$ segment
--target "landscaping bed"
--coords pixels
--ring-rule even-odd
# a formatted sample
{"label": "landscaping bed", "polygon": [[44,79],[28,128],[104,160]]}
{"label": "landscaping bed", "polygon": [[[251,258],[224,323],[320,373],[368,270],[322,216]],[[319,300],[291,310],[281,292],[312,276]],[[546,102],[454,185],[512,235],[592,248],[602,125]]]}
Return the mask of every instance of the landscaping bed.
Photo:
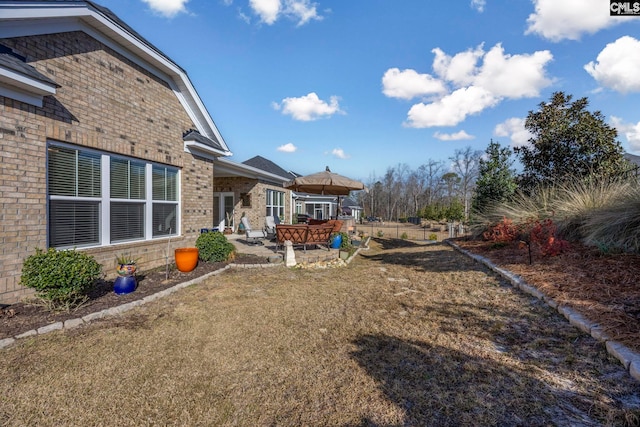
{"label": "landscaping bed", "polygon": [[535,246],[532,249],[532,259],[530,264],[528,248],[516,242],[503,245],[481,240],[456,239],[455,243],[465,250],[483,256],[498,266],[522,277],[525,281],[556,301],[559,305],[567,305],[601,326],[609,337],[640,353],[640,255],[624,253],[607,254],[596,248],[574,243],[565,252],[555,256],[542,256]]}
{"label": "landscaping bed", "polygon": [[[71,311],[51,312],[44,306],[32,299],[0,308],[0,339],[7,338],[54,323],[82,317],[88,314],[96,312],[140,299],[172,287],[180,283],[189,281],[225,267],[229,262],[201,262],[191,272],[185,273],[179,271],[172,266],[167,274],[164,268],[155,269],[147,272],[143,271],[137,275],[138,279],[138,286],[134,292],[117,296],[113,291],[113,281],[100,280],[89,294],[89,300],[81,306]],[[233,262],[238,264],[257,263],[267,263],[263,258],[247,254],[237,254]]]}

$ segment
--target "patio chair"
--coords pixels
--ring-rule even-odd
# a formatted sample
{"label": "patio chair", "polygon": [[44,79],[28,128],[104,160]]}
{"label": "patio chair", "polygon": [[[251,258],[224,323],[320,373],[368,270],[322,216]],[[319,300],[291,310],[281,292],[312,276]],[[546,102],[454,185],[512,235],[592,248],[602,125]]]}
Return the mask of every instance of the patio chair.
{"label": "patio chair", "polygon": [[265,228],[266,236],[269,240],[273,240],[275,238],[276,234],[276,226],[277,224],[274,218],[274,216],[266,216],[265,219]]}
{"label": "patio chair", "polygon": [[252,228],[249,222],[249,218],[245,216],[240,219],[245,228],[246,239],[248,243],[263,244],[261,240],[267,237],[266,231],[262,230],[257,230]]}
{"label": "patio chair", "polygon": [[212,231],[215,231],[224,232],[225,226],[225,221],[226,220],[222,219],[218,226],[213,228]]}

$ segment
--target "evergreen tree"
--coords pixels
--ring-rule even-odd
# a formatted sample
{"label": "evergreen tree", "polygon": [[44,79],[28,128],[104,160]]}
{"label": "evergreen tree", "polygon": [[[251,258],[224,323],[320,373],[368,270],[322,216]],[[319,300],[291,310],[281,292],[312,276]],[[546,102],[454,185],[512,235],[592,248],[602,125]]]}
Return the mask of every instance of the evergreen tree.
{"label": "evergreen tree", "polygon": [[528,191],[538,185],[546,186],[563,182],[570,179],[594,175],[600,177],[614,176],[622,172],[625,164],[621,144],[616,140],[617,131],[605,123],[604,117],[599,111],[593,112],[587,111],[588,101],[585,97],[572,102],[572,96],[556,91],[548,103],[540,103],[538,111],[530,111],[525,123],[525,128],[534,135],[530,140],[531,145],[514,148],[524,168],[520,178],[520,185]]}
{"label": "evergreen tree", "polygon": [[479,160],[479,174],[476,184],[475,192],[472,203],[473,212],[484,212],[487,207],[506,200],[517,190],[516,173],[511,167],[514,161],[511,157],[512,151],[507,147],[501,147],[500,144],[492,140],[484,153],[487,155]]}

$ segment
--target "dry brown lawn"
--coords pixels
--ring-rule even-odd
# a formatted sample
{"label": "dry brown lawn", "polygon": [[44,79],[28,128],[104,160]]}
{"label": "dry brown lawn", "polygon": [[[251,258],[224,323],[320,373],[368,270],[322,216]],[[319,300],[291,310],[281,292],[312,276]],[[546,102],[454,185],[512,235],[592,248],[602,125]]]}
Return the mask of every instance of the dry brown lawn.
{"label": "dry brown lawn", "polygon": [[347,267],[326,269],[233,269],[163,299],[79,329],[20,340],[0,353],[0,424],[51,426],[237,425],[242,426],[346,426],[577,425],[640,425],[640,384],[629,377],[616,360],[608,356],[603,346],[573,327],[554,310],[512,288],[488,270],[445,245],[419,245],[404,241],[399,247],[382,238]]}

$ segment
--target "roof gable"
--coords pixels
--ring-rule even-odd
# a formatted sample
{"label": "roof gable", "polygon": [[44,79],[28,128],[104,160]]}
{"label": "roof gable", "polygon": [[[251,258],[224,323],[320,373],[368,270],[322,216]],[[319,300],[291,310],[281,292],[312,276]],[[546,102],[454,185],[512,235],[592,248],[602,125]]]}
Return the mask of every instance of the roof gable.
{"label": "roof gable", "polygon": [[[74,31],[82,31],[121,54],[168,83],[197,129],[199,133],[215,143],[215,147],[204,147],[212,157],[228,156],[232,154],[184,70],[119,18],[110,10],[92,1],[68,0],[9,1],[0,0],[0,38],[6,38]],[[185,151],[189,151],[189,147],[185,143]]]}

